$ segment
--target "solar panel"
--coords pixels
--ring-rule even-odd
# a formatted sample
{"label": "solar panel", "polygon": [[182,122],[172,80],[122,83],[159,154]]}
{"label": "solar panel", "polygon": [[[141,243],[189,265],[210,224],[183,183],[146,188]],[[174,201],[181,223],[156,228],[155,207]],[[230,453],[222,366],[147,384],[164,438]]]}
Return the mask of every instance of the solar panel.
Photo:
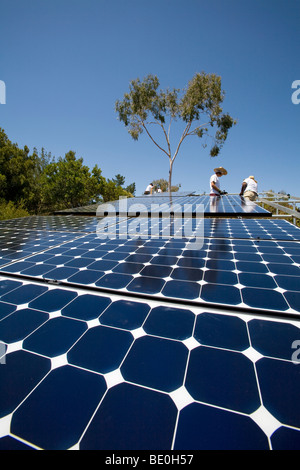
{"label": "solar panel", "polygon": [[10,307],[0,320],[0,340],[5,347],[5,364],[0,365],[0,449],[38,449],[125,450],[264,449],[297,448],[299,443],[300,419],[298,394],[300,377],[298,367],[290,361],[291,344],[299,335],[299,328],[288,321],[252,315],[245,316],[216,310],[162,303],[158,300],[150,301],[47,285],[25,281],[17,282],[1,276],[0,283],[0,304]]}
{"label": "solar panel", "polygon": [[96,212],[98,216],[114,215],[131,216],[143,215],[147,217],[152,216],[156,214],[162,216],[172,214],[191,214],[195,216],[201,212],[206,216],[215,216],[216,214],[224,216],[245,216],[267,217],[271,215],[270,212],[264,209],[253,202],[244,200],[243,198],[233,195],[228,195],[220,197],[208,196],[184,196],[180,197],[152,196],[148,196],[133,198],[122,198],[118,201],[114,201],[99,205]]}
{"label": "solar panel", "polygon": [[[99,203],[95,203],[80,207],[71,208],[55,211],[54,214],[59,215],[96,215]],[[154,194],[146,197],[148,198],[147,202],[149,202],[149,197],[153,200],[156,204],[158,200],[162,201],[170,197],[170,193],[152,193]],[[172,192],[171,197],[175,199],[184,196],[188,196],[194,194],[194,192],[183,191],[179,192]],[[145,199],[145,195],[135,196],[135,200],[139,200],[141,198]]]}
{"label": "solar panel", "polygon": [[105,217],[63,216],[33,217],[0,222],[0,449],[47,449],[180,451],[202,449],[300,449],[299,384],[300,339],[299,335],[300,303],[300,229],[285,221],[261,217],[249,218],[223,217],[193,218],[173,218],[166,211],[166,217]]}
{"label": "solar panel", "polygon": [[207,195],[197,196],[182,192],[182,193],[166,193],[165,195],[159,194],[150,195],[131,198],[121,198],[117,201],[113,201],[102,204],[94,204],[78,208],[57,211],[55,214],[60,215],[95,215],[102,216],[111,215],[134,216],[140,215],[149,216],[156,214],[161,216],[168,215],[172,213],[179,214],[186,212],[196,215],[202,210],[205,216],[213,216],[218,215],[235,217],[239,216],[248,217],[268,217],[272,214],[255,203],[246,200],[236,195],[225,195],[221,197],[212,197]]}
{"label": "solar panel", "polygon": [[[58,246],[52,247],[34,244],[31,239],[23,245],[22,251],[18,250],[3,255],[0,272],[9,274],[53,281],[79,286],[104,289],[140,296],[150,296],[171,300],[243,309],[270,311],[297,315],[300,311],[300,296],[297,282],[300,277],[300,245],[298,241],[289,241],[291,236],[285,237],[288,226],[281,221],[232,220],[228,225],[224,219],[209,223],[209,237],[182,237],[182,232],[176,237],[161,231],[152,238],[146,230],[145,235],[129,238],[123,234],[101,237],[101,233],[80,233],[79,237],[69,232],[64,243],[58,243],[54,236],[62,237],[60,232],[48,235],[46,240]],[[299,238],[300,229],[296,229],[293,239]],[[26,241],[21,231],[16,234]],[[40,232],[32,231],[35,237],[40,236]]]}
{"label": "solar panel", "polygon": [[[76,216],[67,215],[63,216],[32,216],[4,221],[0,221],[0,229],[24,230],[31,230],[47,231],[51,232],[55,231],[66,232],[93,232],[97,230],[97,226],[101,220],[101,218],[86,216]],[[123,219],[115,216],[111,218],[109,217],[104,218],[107,226],[112,224],[115,225],[119,223]]]}

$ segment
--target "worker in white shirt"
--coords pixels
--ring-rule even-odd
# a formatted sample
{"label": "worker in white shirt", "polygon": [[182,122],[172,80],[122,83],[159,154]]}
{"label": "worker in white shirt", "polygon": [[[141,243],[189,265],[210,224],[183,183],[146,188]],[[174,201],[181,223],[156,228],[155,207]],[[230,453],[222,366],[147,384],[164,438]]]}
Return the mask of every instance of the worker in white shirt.
{"label": "worker in white shirt", "polygon": [[223,176],[223,175],[227,175],[227,170],[226,170],[222,167],[217,167],[219,168],[215,168],[214,171],[215,173],[211,176],[210,181],[210,196],[219,196],[223,194],[223,193],[220,188],[220,182],[219,178]]}
{"label": "worker in white shirt", "polygon": [[146,195],[152,194],[152,191],[154,187],[153,183],[150,183],[147,187],[144,193]]}
{"label": "worker in white shirt", "polygon": [[250,176],[244,180],[242,184],[241,193],[240,191],[240,196],[242,196],[247,200],[254,201],[257,199],[258,195],[258,186],[257,182],[254,177],[255,176]]}

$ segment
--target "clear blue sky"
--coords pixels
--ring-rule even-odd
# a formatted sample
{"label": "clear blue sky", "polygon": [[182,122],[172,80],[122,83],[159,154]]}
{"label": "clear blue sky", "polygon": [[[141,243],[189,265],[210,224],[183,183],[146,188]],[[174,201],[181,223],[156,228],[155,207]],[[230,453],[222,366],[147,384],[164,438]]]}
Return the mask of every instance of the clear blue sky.
{"label": "clear blue sky", "polygon": [[119,173],[125,176],[127,184],[135,182],[140,195],[151,180],[168,176],[168,160],[143,133],[137,143],[131,138],[123,124],[118,121],[114,108],[116,99],[121,99],[128,90],[130,80],[144,77],[150,73],[159,77],[162,88],[184,88],[195,73],[203,71],[220,75],[226,95],[223,109],[237,119],[238,123],[230,133],[220,156],[214,159],[209,158],[209,146],[204,150],[198,137],[192,138],[183,145],[174,167],[173,184],[181,183],[181,190],[209,190],[208,182],[214,167],[222,164],[230,173],[222,179],[222,187],[230,192],[238,192],[243,179],[253,173],[258,181],[260,190],[284,190],[300,197],[299,173],[300,167],[300,106],[291,102],[293,80],[300,80],[299,46],[300,42],[300,0],[30,0],[0,0],[0,79],[6,83],[6,105],[0,105],[0,125],[12,141],[22,146],[43,148],[58,158],[73,149],[91,169],[96,163],[101,168],[104,176],[110,178]]}

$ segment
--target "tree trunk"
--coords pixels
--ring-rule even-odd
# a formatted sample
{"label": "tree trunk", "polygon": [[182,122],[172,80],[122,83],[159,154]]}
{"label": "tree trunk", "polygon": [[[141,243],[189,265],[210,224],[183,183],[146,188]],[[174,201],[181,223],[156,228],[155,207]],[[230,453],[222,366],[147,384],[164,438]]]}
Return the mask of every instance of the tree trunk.
{"label": "tree trunk", "polygon": [[169,176],[168,187],[169,193],[171,193],[171,189],[172,177],[172,170],[173,162],[171,161],[170,160]]}

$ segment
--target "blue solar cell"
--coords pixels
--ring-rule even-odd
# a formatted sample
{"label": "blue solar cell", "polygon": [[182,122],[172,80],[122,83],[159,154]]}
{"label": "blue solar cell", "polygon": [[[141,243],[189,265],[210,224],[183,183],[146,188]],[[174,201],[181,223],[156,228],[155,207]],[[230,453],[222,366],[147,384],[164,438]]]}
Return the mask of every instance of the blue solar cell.
{"label": "blue solar cell", "polygon": [[146,294],[155,294],[160,293],[165,283],[162,279],[153,277],[141,276],[136,278],[127,286],[127,290],[131,292],[136,292]]}
{"label": "blue solar cell", "polygon": [[270,289],[250,288],[244,288],[242,291],[243,301],[251,307],[268,310],[277,310],[283,311],[288,310],[289,306],[286,301],[282,294],[276,291]]}
{"label": "blue solar cell", "polygon": [[263,432],[252,420],[245,416],[197,403],[193,403],[182,410],[179,417],[178,426],[174,450],[268,450],[269,448],[267,436]]}
{"label": "blue solar cell", "polygon": [[88,294],[84,294],[77,297],[69,304],[62,310],[62,315],[72,318],[87,321],[92,320],[98,318],[109,305],[110,305],[111,301],[108,297],[100,297]]}
{"label": "blue solar cell", "polygon": [[282,426],[271,435],[272,450],[300,450],[300,431]]}
{"label": "blue solar cell", "polygon": [[207,302],[211,303],[228,304],[234,306],[240,304],[242,300],[240,290],[234,286],[217,284],[206,284],[202,286],[201,298]]}
{"label": "blue solar cell", "polygon": [[292,309],[293,309],[297,312],[299,312],[300,310],[300,293],[298,292],[288,291],[290,292],[284,292],[284,296],[288,302]]}
{"label": "blue solar cell", "polygon": [[4,279],[6,280],[0,280],[0,296],[1,300],[4,294],[5,295],[6,293],[11,291],[22,285],[22,282],[21,282],[14,280]]}
{"label": "blue solar cell", "polygon": [[[248,414],[254,412],[260,405],[260,398],[253,364],[241,353],[201,346],[191,351],[186,381],[186,388],[195,400]],[[244,391],[240,394],[240,386]]]}
{"label": "blue solar cell", "polygon": [[67,256],[59,255],[48,259],[47,262],[47,264],[55,265],[56,266],[63,265],[69,261],[71,260],[71,258]]}
{"label": "blue solar cell", "polygon": [[5,272],[12,273],[18,273],[26,269],[30,268],[34,266],[34,263],[33,263],[26,261],[20,261],[22,262],[17,262],[13,264],[9,265],[4,268]]}
{"label": "blue solar cell", "polygon": [[118,368],[133,341],[133,337],[131,333],[116,328],[112,328],[104,326],[100,326],[89,329],[86,333],[68,353],[68,361],[70,363],[95,372],[99,372],[103,374],[110,372]]}
{"label": "blue solar cell", "polygon": [[126,258],[127,253],[121,252],[110,252],[112,253],[108,253],[102,256],[103,259],[115,260],[117,261],[125,259],[125,257],[127,261],[138,262],[139,262],[138,258],[127,259],[131,257]]}
{"label": "blue solar cell", "polygon": [[167,297],[186,299],[190,299],[190,300],[199,298],[200,286],[198,283],[190,281],[191,282],[185,281],[172,280],[172,281],[167,282],[165,286],[162,291],[163,295]]}
{"label": "blue solar cell", "polygon": [[66,263],[66,267],[67,266],[78,268],[82,268],[87,266],[91,264],[91,260],[88,258],[81,257],[79,258],[75,258],[70,261]]}
{"label": "blue solar cell", "polygon": [[74,299],[78,295],[74,292],[70,292],[60,289],[52,289],[54,290],[49,290],[36,299],[29,303],[29,307],[32,308],[48,312],[51,312],[59,310],[66,306],[70,301]]}
{"label": "blue solar cell", "polygon": [[0,418],[7,416],[14,411],[17,407],[50,370],[50,360],[38,355],[34,355],[24,351],[17,351],[17,352],[7,355],[6,364],[0,366],[0,393],[1,397],[0,404]]}
{"label": "blue solar cell", "polygon": [[143,327],[146,332],[153,335],[165,337],[171,339],[176,339],[183,340],[192,336],[193,329],[195,318],[194,314],[188,310],[179,310],[175,308],[161,306],[153,309],[147,319]]}
{"label": "blue solar cell", "polygon": [[300,428],[300,409],[299,398],[300,376],[300,368],[291,362],[267,358],[263,358],[256,363],[257,372],[261,391],[264,398],[263,400],[265,408],[270,411],[275,418],[282,423],[291,426]]}
{"label": "blue solar cell", "polygon": [[251,261],[247,262],[239,261],[237,259],[236,266],[237,264],[237,269],[242,272],[255,273],[268,273],[269,271],[266,265],[262,263],[256,263]]}
{"label": "blue solar cell", "polygon": [[78,273],[79,269],[68,267],[57,267],[56,269],[52,269],[44,274],[43,277],[47,279],[60,280],[65,280],[77,273]]}
{"label": "blue solar cell", "polygon": [[252,253],[245,253],[239,252],[241,253],[235,253],[235,259],[238,261],[247,261],[258,262],[262,262],[263,260],[263,259],[260,255]]}
{"label": "blue solar cell", "polygon": [[296,326],[288,324],[282,324],[282,323],[255,319],[250,321],[248,324],[252,345],[258,352],[265,356],[282,359],[291,360],[293,350],[291,348],[294,341],[299,337],[299,330]]}
{"label": "blue solar cell", "polygon": [[[205,260],[200,258],[201,259],[195,258],[181,258],[180,260],[179,258],[178,265],[180,266],[194,268],[203,268],[205,265]],[[232,264],[231,263],[230,268],[232,268]]]}
{"label": "blue solar cell", "polygon": [[298,277],[288,276],[276,275],[274,278],[279,287],[280,287],[287,290],[296,291],[300,292],[300,284],[299,279]]}
{"label": "blue solar cell", "polygon": [[183,383],[188,351],[186,347],[180,342],[167,340],[167,339],[148,336],[145,336],[135,341],[126,358],[121,368],[121,372],[125,380],[149,387],[155,389],[170,392],[180,387]]}
{"label": "blue solar cell", "polygon": [[25,349],[50,357],[55,357],[66,353],[71,346],[80,338],[87,328],[86,323],[63,317],[58,317],[48,321],[29,336],[24,342]]}
{"label": "blue solar cell", "polygon": [[100,260],[93,262],[89,265],[89,269],[99,271],[105,271],[113,269],[118,263],[113,261],[105,260]]}
{"label": "blue solar cell", "polygon": [[287,275],[300,277],[300,268],[296,266],[287,264],[278,264],[270,263],[268,266],[269,270],[274,273],[277,274],[282,274]]}
{"label": "blue solar cell", "polygon": [[7,304],[9,303],[0,302],[0,320],[1,320],[9,315],[16,310],[17,306],[15,305]]}
{"label": "blue solar cell", "polygon": [[226,315],[214,314],[205,312],[197,316],[195,328],[194,336],[200,344],[239,351],[245,350],[250,346],[246,323],[238,317]]}
{"label": "blue solar cell", "polygon": [[48,320],[48,316],[45,312],[41,312],[36,310],[28,309],[23,309],[15,312],[4,319],[0,323],[0,340],[6,343],[13,343],[22,340],[31,333],[37,328],[41,325]]}
{"label": "blue solar cell", "polygon": [[118,273],[131,274],[135,274],[140,272],[142,269],[144,265],[143,264],[128,262],[118,264],[114,269],[113,267],[112,271]]}
{"label": "blue solar cell", "polygon": [[170,449],[172,444],[173,432],[177,415],[177,410],[171,399],[166,395],[144,388],[135,386],[131,384],[124,383],[110,389],[104,399],[103,403],[98,410],[82,439],[80,445],[81,450],[133,450],[161,450]]}
{"label": "blue solar cell", "polygon": [[203,271],[197,269],[189,268],[179,267],[174,269],[171,275],[171,278],[174,279],[192,281],[198,281],[202,280],[203,275]]}
{"label": "blue solar cell", "polygon": [[39,265],[34,265],[29,268],[23,270],[22,273],[24,275],[38,277],[42,276],[45,274],[51,272],[49,271],[53,271],[53,264],[52,266],[47,264],[37,264]]}
{"label": "blue solar cell", "polygon": [[12,422],[12,432],[26,440],[46,450],[57,450],[69,448],[77,442],[106,390],[105,381],[100,375],[90,373],[74,367],[65,366],[51,372],[39,386],[33,392],[14,414]]}
{"label": "blue solar cell", "polygon": [[83,270],[75,274],[68,279],[69,282],[72,283],[86,285],[93,284],[100,278],[104,275],[104,272],[91,270],[86,269],[88,270]]}
{"label": "blue solar cell", "polygon": [[142,268],[140,272],[141,276],[149,277],[155,277],[164,278],[170,275],[172,268],[169,266],[149,265],[146,266]]}
{"label": "blue solar cell", "polygon": [[239,276],[239,280],[241,284],[247,287],[258,287],[265,288],[274,289],[278,286],[277,285],[273,278],[270,276],[262,274],[250,273],[240,273]]}
{"label": "blue solar cell", "polygon": [[46,292],[49,288],[42,286],[32,285],[24,285],[19,287],[12,292],[7,293],[6,295],[2,296],[1,300],[7,302],[12,302],[18,305],[20,304],[24,304],[28,303],[41,295]]}
{"label": "blue solar cell", "polygon": [[225,284],[234,285],[238,283],[238,278],[236,274],[232,272],[228,271],[217,270],[210,269],[210,270],[205,272],[204,275],[204,281],[208,282],[209,283]]}
{"label": "blue solar cell", "polygon": [[96,282],[96,286],[114,289],[121,289],[127,286],[132,279],[132,276],[126,274],[112,273],[111,274],[107,274],[102,277]]}
{"label": "blue solar cell", "polygon": [[141,327],[150,309],[148,305],[136,302],[133,302],[124,300],[120,300],[112,303],[106,310],[105,312],[101,314],[100,320],[101,324],[114,327],[131,330]]}

